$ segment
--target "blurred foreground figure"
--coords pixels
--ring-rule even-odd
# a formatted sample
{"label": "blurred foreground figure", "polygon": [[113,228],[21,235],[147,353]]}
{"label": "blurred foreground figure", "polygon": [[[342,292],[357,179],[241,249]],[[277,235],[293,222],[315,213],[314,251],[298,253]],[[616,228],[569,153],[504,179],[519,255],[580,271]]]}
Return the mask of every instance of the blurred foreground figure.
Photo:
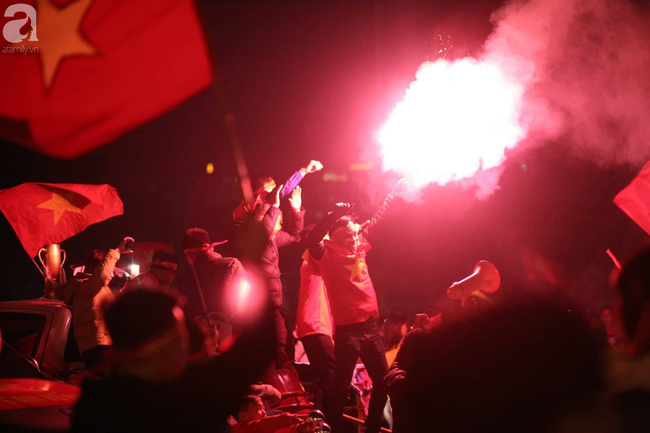
{"label": "blurred foreground figure", "polygon": [[120,243],[116,249],[102,250],[95,250],[88,255],[82,263],[73,267],[83,267],[83,271],[77,274],[66,284],[57,290],[57,297],[68,305],[73,307],[73,329],[80,353],[87,369],[97,366],[102,360],[104,351],[108,349],[112,343],[111,338],[106,328],[103,310],[104,303],[114,301],[114,293],[119,292],[127,282],[124,272],[115,267],[120,255],[131,251],[126,250],[126,242],[134,240],[126,236]]}
{"label": "blurred foreground figure", "polygon": [[618,283],[622,298],[622,308],[623,322],[627,335],[632,341],[633,355],[640,356],[650,355],[650,249],[646,249],[634,256],[623,268],[619,276]]}
{"label": "blurred foreground figure", "polygon": [[447,432],[494,432],[607,431],[584,425],[579,430],[571,429],[572,420],[576,418],[589,420],[595,403],[600,395],[602,380],[599,346],[580,317],[564,308],[537,300],[497,307],[473,315],[460,322],[443,324],[431,330],[422,329],[408,333],[386,380],[394,411],[394,433]]}
{"label": "blurred foreground figure", "polygon": [[114,432],[122,431],[171,432],[214,432],[227,431],[227,416],[237,410],[237,403],[245,394],[247,388],[264,370],[272,358],[273,349],[272,317],[267,306],[256,313],[249,313],[249,322],[237,324],[242,333],[228,352],[198,366],[188,369],[189,347],[188,333],[184,315],[175,297],[159,291],[137,290],[122,294],[106,312],[106,321],[114,342],[115,356],[111,375],[104,380],[87,380],[83,385],[82,393],[74,412],[73,431]]}
{"label": "blurred foreground figure", "polygon": [[623,428],[623,432],[642,432],[650,430],[650,249],[645,249],[634,256],[623,268],[619,276],[618,283],[622,300],[622,317],[625,330],[630,341],[628,356],[618,356],[613,360],[610,370],[610,383]]}

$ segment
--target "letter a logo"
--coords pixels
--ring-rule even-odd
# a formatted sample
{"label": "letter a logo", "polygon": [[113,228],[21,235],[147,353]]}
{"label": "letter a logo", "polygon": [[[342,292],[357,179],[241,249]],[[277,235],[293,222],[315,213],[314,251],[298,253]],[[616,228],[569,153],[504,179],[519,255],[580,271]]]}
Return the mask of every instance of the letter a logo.
{"label": "letter a logo", "polygon": [[26,14],[26,18],[16,18],[6,23],[3,29],[3,35],[6,40],[11,43],[18,43],[22,41],[26,38],[29,31],[29,27],[24,35],[21,33],[21,29],[25,27],[25,25],[31,22],[31,35],[28,40],[29,42],[38,41],[36,30],[37,27],[36,12],[35,8],[30,5],[24,4],[13,4],[6,9],[4,16],[7,17],[14,17],[19,12]]}

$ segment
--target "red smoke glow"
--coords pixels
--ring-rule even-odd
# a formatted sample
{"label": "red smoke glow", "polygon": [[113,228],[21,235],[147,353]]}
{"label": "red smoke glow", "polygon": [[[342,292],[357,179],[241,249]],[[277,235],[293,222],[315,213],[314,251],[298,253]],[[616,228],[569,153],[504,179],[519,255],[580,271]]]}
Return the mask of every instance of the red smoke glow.
{"label": "red smoke glow", "polygon": [[454,61],[441,60],[422,64],[404,98],[392,112],[378,134],[384,169],[411,176],[416,187],[432,183],[443,185],[454,180],[463,180],[465,186],[478,185],[477,196],[485,197],[498,188],[498,180],[509,149],[542,145],[550,141],[557,141],[567,146],[576,154],[604,166],[615,164],[643,165],[650,157],[650,123],[646,119],[650,109],[650,81],[646,78],[650,65],[650,27],[647,13],[626,0],[532,0],[509,2],[492,16],[494,29],[478,59],[466,58]]}

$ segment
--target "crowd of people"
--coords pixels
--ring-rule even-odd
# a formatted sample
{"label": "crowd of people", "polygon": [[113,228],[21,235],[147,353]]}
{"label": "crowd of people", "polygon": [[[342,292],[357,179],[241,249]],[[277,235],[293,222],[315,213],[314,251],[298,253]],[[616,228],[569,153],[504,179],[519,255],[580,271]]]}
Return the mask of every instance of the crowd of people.
{"label": "crowd of people", "polygon": [[[78,266],[79,272],[57,291],[57,297],[72,307],[74,334],[86,366],[98,374],[85,380],[73,420],[74,431],[175,431],[294,432],[347,431],[343,414],[352,379],[360,359],[373,385],[365,423],[366,433],[378,433],[390,418],[395,433],[429,432],[556,431],[647,431],[650,423],[650,249],[637,254],[623,269],[617,282],[621,309],[605,307],[596,326],[560,294],[531,295],[522,287],[521,294],[497,305],[480,305],[452,314],[418,315],[408,333],[405,316],[394,314],[381,323],[376,293],[368,268],[369,237],[391,206],[394,195],[408,184],[402,179],[371,218],[361,223],[354,218],[352,204],[339,203],[314,226],[305,228],[300,183],[304,176],[322,169],[320,162],[312,161],[278,186],[270,176],[254,181],[254,203],[242,203],[234,210],[236,257],[225,257],[215,251],[217,245],[203,228],[189,228],[180,241],[190,270],[176,277],[179,260],[173,253],[155,252],[149,271],[132,279],[116,266],[122,255],[129,254],[133,238],[124,238],[114,250],[95,250]],[[287,330],[282,312],[283,292],[279,266],[280,247],[292,244],[303,245],[295,334],[299,338],[317,381],[320,395],[315,404],[325,416],[272,413],[273,402],[279,399],[278,391],[258,383],[263,372],[291,365],[287,351]],[[279,205],[287,197],[292,212],[286,226]],[[392,416],[384,416],[389,396]]]}

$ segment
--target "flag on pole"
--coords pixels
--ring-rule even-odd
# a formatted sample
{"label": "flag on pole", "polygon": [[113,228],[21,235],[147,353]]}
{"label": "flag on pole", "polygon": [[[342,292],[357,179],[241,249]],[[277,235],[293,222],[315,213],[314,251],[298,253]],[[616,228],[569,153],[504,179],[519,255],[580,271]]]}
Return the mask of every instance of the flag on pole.
{"label": "flag on pole", "polygon": [[20,0],[0,0],[0,10],[6,18],[0,22],[3,32],[0,47],[1,62],[0,75],[0,135],[54,157],[73,158],[118,138],[123,134],[171,109],[208,86],[213,76],[206,41],[192,0]]}
{"label": "flag on pole", "polygon": [[114,216],[123,214],[123,204],[115,188],[108,185],[26,183],[18,186],[0,191],[0,209],[10,223],[28,255],[33,258],[44,245],[59,243],[81,232],[88,226]]}
{"label": "flag on pole", "polygon": [[647,233],[650,234],[650,160],[636,176],[628,186],[627,186],[616,195],[613,202],[635,222]]}

